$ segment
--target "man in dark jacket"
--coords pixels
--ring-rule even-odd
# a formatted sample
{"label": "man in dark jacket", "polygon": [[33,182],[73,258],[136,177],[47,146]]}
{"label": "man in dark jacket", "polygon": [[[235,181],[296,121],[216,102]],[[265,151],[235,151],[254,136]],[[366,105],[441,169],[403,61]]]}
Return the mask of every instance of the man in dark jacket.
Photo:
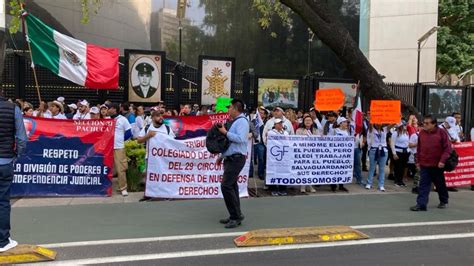
{"label": "man in dark jacket", "polygon": [[424,116],[423,126],[423,130],[420,130],[416,156],[416,164],[419,165],[421,178],[419,186],[419,193],[417,199],[417,204],[409,209],[413,211],[426,211],[429,198],[429,194],[431,189],[431,183],[435,183],[439,197],[440,202],[438,208],[443,209],[447,207],[449,197],[444,175],[444,169],[447,158],[448,159],[452,149],[448,136],[445,130],[438,128],[437,124],[437,120],[430,115]]}
{"label": "man in dark jacket", "polygon": [[18,243],[10,238],[10,215],[11,211],[10,198],[10,189],[14,173],[14,162],[17,156],[23,153],[26,147],[27,138],[26,131],[24,126],[22,114],[19,108],[14,104],[7,101],[4,97],[3,91],[0,87],[0,125],[2,125],[0,132],[0,253],[5,252],[15,247]]}

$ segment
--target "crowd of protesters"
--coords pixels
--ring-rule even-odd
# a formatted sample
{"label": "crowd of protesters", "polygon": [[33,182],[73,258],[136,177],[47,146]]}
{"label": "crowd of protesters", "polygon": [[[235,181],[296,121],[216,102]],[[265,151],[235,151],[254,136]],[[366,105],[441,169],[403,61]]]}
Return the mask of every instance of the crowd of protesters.
{"label": "crowd of protesters", "polygon": [[[254,143],[253,156],[250,172],[250,177],[254,176],[254,166],[257,168],[255,172],[259,179],[265,180],[266,150],[267,138],[271,135],[333,136],[355,136],[354,165],[354,177],[355,183],[364,187],[369,190],[376,186],[380,192],[385,192],[385,169],[388,165],[388,175],[387,179],[393,181],[396,187],[407,187],[405,180],[413,179],[412,193],[419,193],[420,174],[417,165],[417,151],[419,136],[424,124],[419,121],[417,115],[411,114],[397,125],[375,125],[370,123],[370,112],[364,113],[362,133],[357,134],[355,129],[356,125],[352,118],[352,110],[345,108],[337,112],[319,112],[312,108],[307,112],[289,108],[285,110],[281,107],[276,107],[271,110],[259,106],[256,110],[246,110],[246,115],[249,119],[250,129],[249,136]],[[39,117],[57,119],[72,119],[76,120],[87,119],[113,118],[117,120],[116,124],[114,148],[115,168],[119,182],[119,189],[123,196],[128,196],[126,178],[127,160],[124,148],[124,141],[132,138],[139,139],[147,134],[143,131],[147,125],[153,124],[153,119],[161,120],[163,116],[193,116],[216,114],[216,105],[185,104],[180,106],[180,111],[171,108],[167,108],[164,102],[159,102],[156,106],[151,108],[127,103],[117,104],[108,101],[98,105],[91,105],[88,101],[83,99],[68,104],[64,97],[58,97],[55,101],[47,102],[41,102],[38,108],[34,108],[32,104],[21,100],[15,100],[25,116]],[[471,131],[470,138],[464,136],[461,124],[461,114],[456,112],[446,118],[438,127],[446,132],[451,143],[455,143],[474,139],[474,127]],[[274,196],[283,196],[288,194],[288,187],[279,185],[269,186],[264,185],[264,189],[269,191]],[[318,187],[306,185],[299,188],[301,193],[315,193]],[[331,185],[331,191],[350,192],[343,184]],[[362,171],[368,172],[367,179],[363,180]],[[160,114],[158,118],[152,116],[155,111]],[[449,188],[450,191],[457,191],[457,188]]]}

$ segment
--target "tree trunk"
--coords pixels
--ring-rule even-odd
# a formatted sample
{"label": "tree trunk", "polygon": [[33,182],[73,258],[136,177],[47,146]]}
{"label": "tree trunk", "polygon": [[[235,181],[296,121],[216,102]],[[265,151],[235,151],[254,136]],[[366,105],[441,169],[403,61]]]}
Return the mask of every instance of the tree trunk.
{"label": "tree trunk", "polygon": [[[291,9],[300,16],[320,40],[330,48],[340,59],[351,74],[353,78],[360,81],[362,94],[367,100],[378,99],[400,99],[398,96],[390,92],[374,67],[369,62],[340,20],[329,8],[323,0],[279,0],[285,5]],[[402,101],[402,107],[405,112],[418,113],[417,109],[409,103]]]}

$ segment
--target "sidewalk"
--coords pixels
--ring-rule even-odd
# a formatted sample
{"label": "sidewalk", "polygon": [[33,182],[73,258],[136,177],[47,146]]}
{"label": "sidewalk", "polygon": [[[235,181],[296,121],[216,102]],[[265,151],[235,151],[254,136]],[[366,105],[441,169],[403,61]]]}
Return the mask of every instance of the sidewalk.
{"label": "sidewalk", "polygon": [[[143,197],[144,193],[142,192],[129,192],[129,197],[124,197],[114,189],[112,197],[56,197],[34,198],[28,198],[12,199],[12,207],[16,208],[21,207],[63,206],[77,205],[94,204],[134,203],[136,203]],[[393,181],[385,179],[385,185],[386,192],[381,192],[377,190],[377,182],[375,181],[371,190],[367,190],[362,186],[354,184],[346,184],[345,186],[349,191],[349,193],[337,190],[336,193],[332,192],[329,185],[323,186],[316,188],[317,192],[313,193],[301,194],[299,186],[288,187],[288,197],[295,196],[301,196],[303,197],[336,195],[340,196],[349,195],[362,195],[385,194],[404,193],[411,194],[411,190],[413,186],[413,180],[404,180],[408,187],[396,187]],[[250,178],[248,183],[249,193],[251,197],[272,197],[268,191],[263,190],[264,183],[265,182],[257,178]],[[460,188],[459,191],[468,191],[474,193],[467,187],[465,188]],[[364,182],[367,178],[367,172],[363,172]],[[117,187],[117,181],[115,178],[113,188]],[[388,175],[388,169],[387,167],[386,178]],[[160,199],[159,201],[164,201],[164,199]]]}

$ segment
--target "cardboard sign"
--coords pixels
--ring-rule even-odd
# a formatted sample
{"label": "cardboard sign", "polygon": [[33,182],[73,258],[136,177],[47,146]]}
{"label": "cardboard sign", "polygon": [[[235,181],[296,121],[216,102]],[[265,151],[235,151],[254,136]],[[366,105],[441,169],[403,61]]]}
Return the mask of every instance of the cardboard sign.
{"label": "cardboard sign", "polygon": [[232,98],[224,97],[218,97],[216,103],[216,112],[217,112],[221,111],[225,113],[228,112],[228,107],[231,103],[233,99]]}
{"label": "cardboard sign", "polygon": [[401,101],[397,100],[372,100],[370,107],[370,122],[373,124],[397,124],[401,122]]}
{"label": "cardboard sign", "polygon": [[315,97],[315,109],[319,111],[337,111],[343,106],[345,101],[345,97],[344,93],[341,88],[327,88],[329,89],[323,88],[325,89],[319,89],[316,94]]}

